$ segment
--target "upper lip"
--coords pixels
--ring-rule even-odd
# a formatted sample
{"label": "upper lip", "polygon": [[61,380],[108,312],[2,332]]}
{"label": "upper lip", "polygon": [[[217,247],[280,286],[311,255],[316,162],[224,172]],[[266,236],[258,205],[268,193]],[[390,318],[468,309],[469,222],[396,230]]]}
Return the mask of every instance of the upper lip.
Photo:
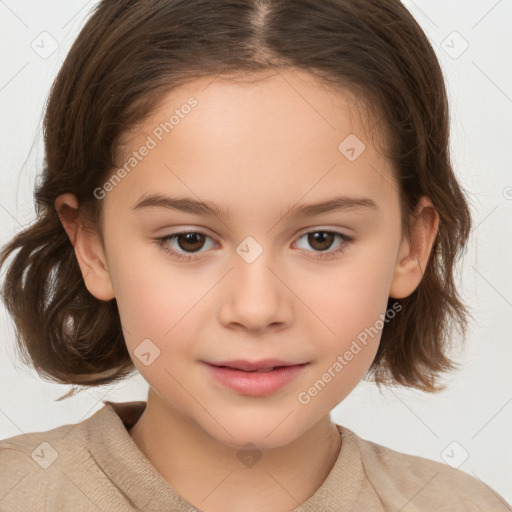
{"label": "upper lip", "polygon": [[300,363],[288,362],[276,359],[263,359],[265,360],[254,361],[240,360],[222,361],[214,362],[206,361],[206,363],[217,367],[223,366],[246,371],[250,371],[266,369],[285,366],[294,366],[303,364],[307,363]]}

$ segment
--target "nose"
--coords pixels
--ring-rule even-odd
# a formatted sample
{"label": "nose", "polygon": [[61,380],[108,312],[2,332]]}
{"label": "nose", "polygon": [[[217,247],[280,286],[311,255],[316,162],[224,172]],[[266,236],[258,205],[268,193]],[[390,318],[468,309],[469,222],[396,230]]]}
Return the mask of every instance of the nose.
{"label": "nose", "polygon": [[286,278],[275,264],[269,257],[270,251],[263,251],[252,263],[235,254],[233,258],[234,267],[226,278],[221,290],[222,297],[219,312],[219,319],[224,326],[231,328],[243,328],[254,331],[283,328],[290,325],[293,313],[292,304],[293,294],[286,285]]}

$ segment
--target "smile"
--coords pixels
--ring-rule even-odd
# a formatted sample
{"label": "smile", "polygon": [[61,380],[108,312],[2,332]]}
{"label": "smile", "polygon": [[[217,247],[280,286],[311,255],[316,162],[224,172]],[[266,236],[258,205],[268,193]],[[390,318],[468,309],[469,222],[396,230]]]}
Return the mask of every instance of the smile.
{"label": "smile", "polygon": [[209,373],[214,379],[225,387],[230,389],[240,394],[250,396],[267,396],[272,394],[283,388],[299,376],[304,370],[309,363],[253,369],[248,370],[204,363]]}

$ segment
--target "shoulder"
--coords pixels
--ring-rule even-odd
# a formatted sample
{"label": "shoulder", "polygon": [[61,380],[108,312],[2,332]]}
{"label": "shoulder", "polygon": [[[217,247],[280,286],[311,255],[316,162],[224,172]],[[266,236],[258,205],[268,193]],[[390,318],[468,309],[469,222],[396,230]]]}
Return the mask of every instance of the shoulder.
{"label": "shoulder", "polygon": [[[63,425],[47,431],[25,433],[11,437],[6,439],[0,440],[0,456],[4,462],[15,461],[15,462],[26,461],[31,461],[36,463],[38,467],[49,466],[62,454],[66,452],[80,449],[85,431],[84,427],[87,420],[79,423]],[[5,470],[5,465],[2,465],[2,469]]]}
{"label": "shoulder", "polygon": [[[109,411],[104,408],[79,423],[63,425],[50,430],[23,434],[0,440],[0,507],[2,511],[56,510],[55,506],[62,500],[62,496],[76,496],[77,485],[82,486],[84,475],[93,475],[97,473],[95,460],[91,453],[91,437],[96,429],[109,419]],[[78,502],[76,510],[83,510]]]}
{"label": "shoulder", "polygon": [[398,510],[419,512],[434,510],[438,512],[455,512],[459,511],[470,512],[484,511],[489,512],[503,512],[512,510],[503,498],[485,483],[461,470],[453,468],[446,464],[421,457],[402,453],[370,441],[363,439],[344,427],[340,427],[343,436],[344,435],[357,445],[366,477],[383,504],[386,510]]}
{"label": "shoulder", "polygon": [[22,434],[0,441],[0,509],[4,512],[23,512],[72,510],[76,512],[84,512],[92,510],[119,511],[136,510],[125,492],[135,493],[138,500],[145,503],[152,497],[138,488],[140,479],[153,475],[152,470],[126,431],[139,417],[145,406],[145,402],[116,402],[104,401],[104,406],[89,417],[77,423],[64,425],[47,431]]}
{"label": "shoulder", "polygon": [[47,495],[50,484],[54,480],[58,465],[56,461],[60,458],[68,458],[70,452],[79,450],[78,446],[68,442],[65,437],[71,426],[67,425],[48,431],[23,434],[6,439],[0,441],[0,493],[2,510],[21,510],[20,506],[22,502],[24,510],[35,510],[46,505],[44,499]]}

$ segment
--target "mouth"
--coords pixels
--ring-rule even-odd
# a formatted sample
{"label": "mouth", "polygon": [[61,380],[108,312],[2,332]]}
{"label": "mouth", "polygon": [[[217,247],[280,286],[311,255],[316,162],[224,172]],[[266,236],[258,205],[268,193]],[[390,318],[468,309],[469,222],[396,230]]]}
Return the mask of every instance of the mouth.
{"label": "mouth", "polygon": [[274,370],[276,369],[285,368],[288,366],[280,366],[269,368],[253,370],[246,370],[224,366],[219,366],[222,368],[229,368],[237,370],[246,372],[247,373],[252,373],[256,372],[261,373],[269,372]]}
{"label": "mouth", "polygon": [[301,375],[305,367],[310,363],[294,363],[272,360],[266,360],[264,361],[254,362],[244,361],[204,362],[210,376],[223,387],[242,395],[257,397],[258,396],[267,396],[287,387],[290,383]]}
{"label": "mouth", "polygon": [[247,372],[262,372],[262,373],[284,368],[295,366],[302,366],[309,363],[287,362],[275,359],[267,359],[265,360],[255,361],[253,362],[245,360],[224,361],[218,362],[209,362],[205,361],[205,363],[216,367],[225,368]]}

